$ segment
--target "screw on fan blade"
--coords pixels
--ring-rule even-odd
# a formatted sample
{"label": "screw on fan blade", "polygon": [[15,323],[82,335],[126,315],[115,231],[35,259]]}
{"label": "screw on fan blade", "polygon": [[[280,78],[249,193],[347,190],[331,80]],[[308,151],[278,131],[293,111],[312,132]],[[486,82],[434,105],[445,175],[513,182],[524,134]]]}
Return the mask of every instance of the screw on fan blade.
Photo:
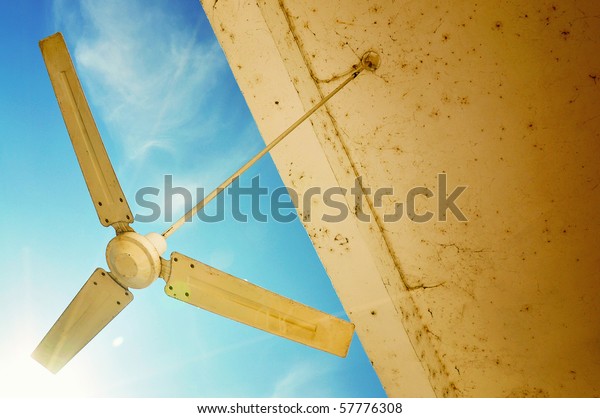
{"label": "screw on fan blade", "polygon": [[113,225],[118,233],[132,229],[127,225],[133,222],[133,216],[121,188],[101,139],[64,40],[60,32],[40,41],[40,47],[59,106],[88,189],[100,221],[105,226]]}
{"label": "screw on fan blade", "polygon": [[168,276],[164,277],[166,282],[165,291],[169,296],[217,314],[265,331],[342,357],[346,356],[353,335],[354,324],[297,302],[211,267],[178,253],[174,252],[171,256],[171,266]]}
{"label": "screw on fan blade", "polygon": [[33,358],[53,373],[57,373],[66,364],[113,319],[134,299],[131,292],[117,283],[108,272],[100,268],[95,270],[91,276],[46,335],[32,354]]}

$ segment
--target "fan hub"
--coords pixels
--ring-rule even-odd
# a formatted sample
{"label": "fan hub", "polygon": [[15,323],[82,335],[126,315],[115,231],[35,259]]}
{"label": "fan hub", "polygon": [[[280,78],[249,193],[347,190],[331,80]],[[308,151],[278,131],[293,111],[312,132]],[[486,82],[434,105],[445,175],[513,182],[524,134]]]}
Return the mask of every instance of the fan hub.
{"label": "fan hub", "polygon": [[151,233],[145,236],[134,232],[126,232],[118,235],[109,242],[106,249],[106,259],[111,272],[120,284],[127,288],[144,288],[148,286],[158,278],[161,268],[160,256],[166,249],[166,242],[162,236],[155,233]]}

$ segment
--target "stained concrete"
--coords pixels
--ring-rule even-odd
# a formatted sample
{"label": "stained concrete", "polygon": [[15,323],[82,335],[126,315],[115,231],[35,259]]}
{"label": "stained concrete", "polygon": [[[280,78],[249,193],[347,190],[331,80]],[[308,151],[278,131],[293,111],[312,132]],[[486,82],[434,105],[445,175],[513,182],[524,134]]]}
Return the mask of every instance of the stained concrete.
{"label": "stained concrete", "polygon": [[[363,72],[272,153],[285,184],[301,193],[314,186],[353,188],[358,177],[363,191],[372,190],[359,207],[351,196],[334,198],[344,203],[351,215],[341,222],[324,222],[321,215],[337,212],[315,196],[309,218],[302,207],[298,208],[306,229],[389,396],[600,396],[600,309],[597,303],[600,286],[600,221],[596,213],[600,200],[600,53],[600,3],[589,1],[488,2],[462,1],[348,1],[308,2],[293,0],[235,1],[205,0],[203,6],[265,140],[269,142],[344,79],[367,49],[378,52],[382,65],[375,73]],[[406,213],[408,192],[415,187],[427,187],[435,196],[417,195],[413,215],[433,214],[429,222],[417,222]],[[450,195],[459,186],[467,187],[454,201],[466,220],[449,211],[440,212],[438,194]],[[393,193],[374,200],[373,191],[392,186]],[[389,220],[399,204],[403,204],[403,218]],[[440,190],[440,178],[446,178],[446,190]]]}

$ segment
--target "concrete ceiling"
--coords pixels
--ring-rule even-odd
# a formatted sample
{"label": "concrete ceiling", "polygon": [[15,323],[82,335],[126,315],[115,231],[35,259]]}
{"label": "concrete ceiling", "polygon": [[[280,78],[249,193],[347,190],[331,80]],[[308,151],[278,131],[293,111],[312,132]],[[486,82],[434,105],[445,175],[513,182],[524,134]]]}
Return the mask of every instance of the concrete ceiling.
{"label": "concrete ceiling", "polygon": [[[272,154],[284,182],[302,196],[310,186],[352,188],[360,177],[363,192],[369,189],[360,214],[353,196],[335,198],[345,203],[351,215],[341,222],[324,222],[320,215],[338,213],[317,196],[312,199],[310,218],[303,223],[389,396],[600,396],[600,308],[597,302],[600,289],[600,219],[596,213],[600,202],[600,3],[592,1],[483,2],[467,1],[348,1],[309,2],[294,0],[229,1],[207,0],[202,3],[265,140],[270,141],[343,80],[365,51],[374,50],[381,56],[381,66],[375,73],[363,72]],[[406,214],[408,192],[415,187],[427,187],[434,195],[414,198],[416,215],[432,212],[433,219],[420,223]],[[449,195],[459,186],[467,187],[454,201],[467,219],[439,208],[439,195]],[[373,191],[392,186],[393,194],[376,201]],[[402,202],[405,216],[393,222],[388,218]],[[307,210],[300,205],[298,212],[307,219]],[[362,211],[371,218],[361,222]]]}

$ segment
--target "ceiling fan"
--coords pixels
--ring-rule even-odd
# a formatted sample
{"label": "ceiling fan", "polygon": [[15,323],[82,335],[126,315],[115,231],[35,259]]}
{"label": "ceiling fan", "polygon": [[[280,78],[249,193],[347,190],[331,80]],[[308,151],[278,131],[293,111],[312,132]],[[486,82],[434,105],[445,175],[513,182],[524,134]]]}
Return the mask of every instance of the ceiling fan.
{"label": "ceiling fan", "polygon": [[57,33],[39,42],[40,48],[77,158],[100,222],[105,227],[112,226],[117,234],[106,246],[106,259],[110,271],[97,268],[32,353],[32,358],[55,374],[67,363],[134,299],[130,289],[141,289],[147,287],[160,277],[165,281],[165,293],[173,298],[276,335],[343,357],[347,354],[354,330],[353,324],[262,288],[176,252],[171,253],[170,259],[161,258],[167,247],[166,238],[255,162],[269,151],[297,126],[365,68],[373,70],[378,64],[373,58],[363,58],[360,65],[355,66],[351,76],[233,175],[162,234],[157,233],[139,234],[131,227],[133,216],[116,176],[96,126],[62,35]]}

